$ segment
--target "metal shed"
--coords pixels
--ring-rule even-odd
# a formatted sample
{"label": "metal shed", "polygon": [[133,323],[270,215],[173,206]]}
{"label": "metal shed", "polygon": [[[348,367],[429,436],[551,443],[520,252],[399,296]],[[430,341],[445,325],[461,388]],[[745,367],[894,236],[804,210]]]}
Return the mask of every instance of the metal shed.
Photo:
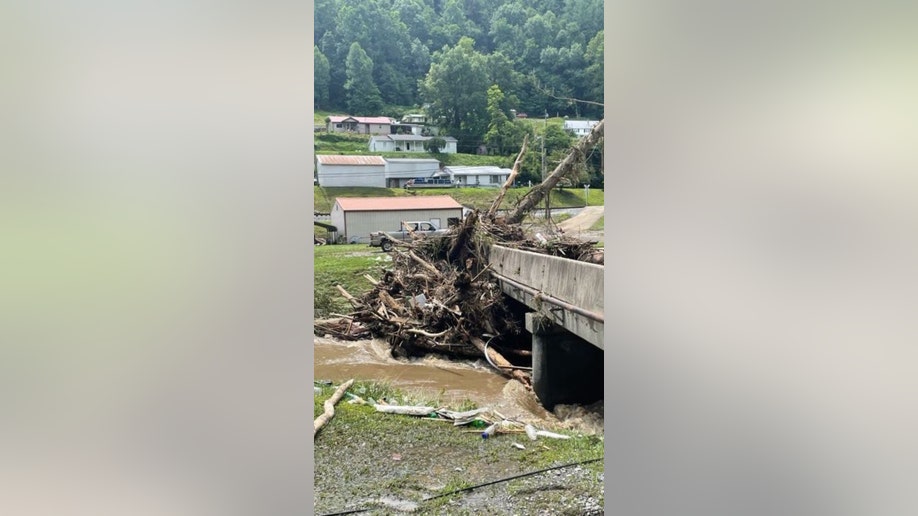
{"label": "metal shed", "polygon": [[386,162],[381,156],[325,155],[316,155],[316,162],[317,178],[319,186],[328,187],[339,187],[362,186],[385,187],[386,183],[385,177]]}
{"label": "metal shed", "polygon": [[374,231],[385,230],[390,231],[399,230],[401,221],[429,221],[439,228],[446,228],[452,222],[458,222],[463,217],[463,206],[450,196],[410,196],[408,197],[378,197],[356,198],[338,197],[332,209],[331,222],[339,229],[340,238],[349,243],[369,243],[369,234]]}

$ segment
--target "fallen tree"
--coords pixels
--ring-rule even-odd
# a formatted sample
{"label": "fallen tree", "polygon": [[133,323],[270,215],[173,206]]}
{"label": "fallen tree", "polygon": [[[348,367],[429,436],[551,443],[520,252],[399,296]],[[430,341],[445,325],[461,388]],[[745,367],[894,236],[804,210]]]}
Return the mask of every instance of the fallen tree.
{"label": "fallen tree", "polygon": [[519,204],[506,219],[508,224],[517,224],[521,222],[527,213],[533,209],[542,199],[546,197],[562,178],[571,176],[577,163],[584,159],[589,150],[595,147],[603,138],[604,128],[604,120],[600,120],[593,128],[589,134],[577,142],[568,154],[559,164],[550,175],[544,179],[542,183],[532,188],[521,200]]}

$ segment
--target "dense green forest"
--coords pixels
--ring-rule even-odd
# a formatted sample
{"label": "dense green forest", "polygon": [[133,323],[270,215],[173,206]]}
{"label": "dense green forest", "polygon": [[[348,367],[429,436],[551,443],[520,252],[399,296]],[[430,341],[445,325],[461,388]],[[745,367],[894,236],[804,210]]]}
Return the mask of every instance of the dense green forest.
{"label": "dense green forest", "polygon": [[471,152],[484,142],[496,155],[517,151],[524,135],[532,132],[531,124],[516,123],[512,113],[527,113],[531,118],[564,117],[587,119],[602,119],[603,83],[603,0],[317,0],[315,4],[315,108],[365,116],[383,115],[397,117],[423,106],[447,133],[459,139],[459,152]]}

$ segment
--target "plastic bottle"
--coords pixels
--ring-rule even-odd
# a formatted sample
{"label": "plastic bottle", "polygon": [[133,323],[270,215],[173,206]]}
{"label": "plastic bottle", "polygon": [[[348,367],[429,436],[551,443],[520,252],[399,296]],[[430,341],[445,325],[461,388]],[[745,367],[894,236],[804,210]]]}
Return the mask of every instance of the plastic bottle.
{"label": "plastic bottle", "polygon": [[493,424],[487,428],[483,431],[481,435],[483,439],[486,439],[490,437],[495,433],[497,426],[497,424]]}

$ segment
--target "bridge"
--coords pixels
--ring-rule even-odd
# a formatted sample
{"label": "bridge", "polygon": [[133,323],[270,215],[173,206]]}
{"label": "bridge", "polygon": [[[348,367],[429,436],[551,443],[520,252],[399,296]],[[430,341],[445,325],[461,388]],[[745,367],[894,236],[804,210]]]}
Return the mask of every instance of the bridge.
{"label": "bridge", "polygon": [[498,280],[504,293],[532,309],[526,316],[526,330],[532,334],[533,366],[533,388],[543,405],[550,410],[560,403],[590,403],[603,397],[603,386],[604,266],[501,246],[492,244],[489,251],[489,262],[492,276]]}

